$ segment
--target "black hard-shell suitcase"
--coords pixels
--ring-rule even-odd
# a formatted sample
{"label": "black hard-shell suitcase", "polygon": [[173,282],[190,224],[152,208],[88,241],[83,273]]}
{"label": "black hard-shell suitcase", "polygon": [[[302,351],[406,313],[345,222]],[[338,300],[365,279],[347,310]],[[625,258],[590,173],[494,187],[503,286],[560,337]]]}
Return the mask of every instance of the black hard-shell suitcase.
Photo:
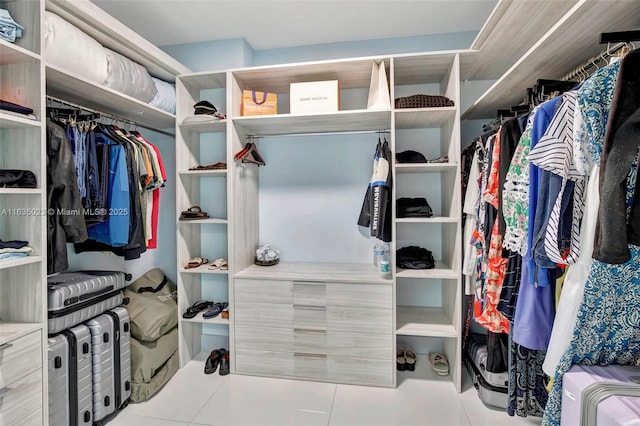
{"label": "black hard-shell suitcase", "polygon": [[78,272],[61,273],[48,278],[48,334],[54,334],[74,326],[101,314],[106,311],[122,304],[124,288],[128,285],[126,281],[131,279],[130,275],[123,272],[113,271],[82,271]]}

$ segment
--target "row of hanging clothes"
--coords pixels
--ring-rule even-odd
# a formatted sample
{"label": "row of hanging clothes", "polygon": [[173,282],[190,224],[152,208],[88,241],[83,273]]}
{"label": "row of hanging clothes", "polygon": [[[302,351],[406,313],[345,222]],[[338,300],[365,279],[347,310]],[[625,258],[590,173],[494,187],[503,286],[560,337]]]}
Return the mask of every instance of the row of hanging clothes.
{"label": "row of hanging clothes", "polygon": [[466,293],[473,298],[468,315],[488,331],[488,371],[497,373],[509,370],[508,415],[543,416],[543,425],[560,425],[562,376],[574,364],[601,365],[638,363],[640,345],[640,197],[634,197],[640,141],[640,52],[627,50],[625,57],[598,69],[581,82],[546,82],[549,90],[539,88],[529,93],[530,111],[505,120],[476,139],[462,154],[464,210],[464,271]]}
{"label": "row of hanging clothes", "polygon": [[138,131],[129,131],[114,125],[99,123],[100,114],[84,112],[80,109],[49,107],[47,123],[47,156],[48,260],[47,265],[48,275],[68,269],[67,243],[74,243],[75,252],[110,252],[127,260],[139,258],[146,250],[156,248],[160,203],[160,191],[167,179],[161,151]]}

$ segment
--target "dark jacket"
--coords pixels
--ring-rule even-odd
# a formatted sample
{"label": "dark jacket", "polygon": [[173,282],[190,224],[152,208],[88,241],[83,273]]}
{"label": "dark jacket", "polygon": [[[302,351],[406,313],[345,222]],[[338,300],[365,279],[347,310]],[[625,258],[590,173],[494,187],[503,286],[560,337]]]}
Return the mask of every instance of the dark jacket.
{"label": "dark jacket", "polygon": [[47,119],[47,206],[50,210],[48,216],[47,273],[50,274],[68,269],[67,249],[66,242],[77,243],[87,240],[87,231],[82,209],[82,201],[78,187],[74,162],[64,130],[58,125]]}

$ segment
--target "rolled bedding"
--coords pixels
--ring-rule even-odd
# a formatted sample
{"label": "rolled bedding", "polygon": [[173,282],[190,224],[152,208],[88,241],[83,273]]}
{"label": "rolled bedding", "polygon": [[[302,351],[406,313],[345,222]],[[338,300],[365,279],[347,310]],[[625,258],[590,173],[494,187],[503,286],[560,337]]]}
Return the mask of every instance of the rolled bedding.
{"label": "rolled bedding", "polygon": [[146,103],[152,100],[157,95],[157,89],[151,77],[145,68],[120,54],[105,47],[106,56],[108,65],[107,72],[107,76],[103,83],[108,87]]}
{"label": "rolled bedding", "polygon": [[151,77],[156,87],[157,91],[156,96],[148,103],[151,105],[170,113],[175,114],[176,110],[176,95],[175,86],[172,84],[158,79],[154,77]]}

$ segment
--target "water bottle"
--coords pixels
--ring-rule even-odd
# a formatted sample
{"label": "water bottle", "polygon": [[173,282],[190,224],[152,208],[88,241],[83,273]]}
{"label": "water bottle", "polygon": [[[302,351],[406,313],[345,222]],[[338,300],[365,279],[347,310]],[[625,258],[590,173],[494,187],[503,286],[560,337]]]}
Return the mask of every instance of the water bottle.
{"label": "water bottle", "polygon": [[390,274],[390,248],[389,244],[384,243],[382,246],[382,256],[380,262],[380,271],[383,275],[387,275]]}
{"label": "water bottle", "polygon": [[373,254],[373,262],[376,267],[379,268],[384,256],[384,246],[382,243],[378,242],[374,245]]}

